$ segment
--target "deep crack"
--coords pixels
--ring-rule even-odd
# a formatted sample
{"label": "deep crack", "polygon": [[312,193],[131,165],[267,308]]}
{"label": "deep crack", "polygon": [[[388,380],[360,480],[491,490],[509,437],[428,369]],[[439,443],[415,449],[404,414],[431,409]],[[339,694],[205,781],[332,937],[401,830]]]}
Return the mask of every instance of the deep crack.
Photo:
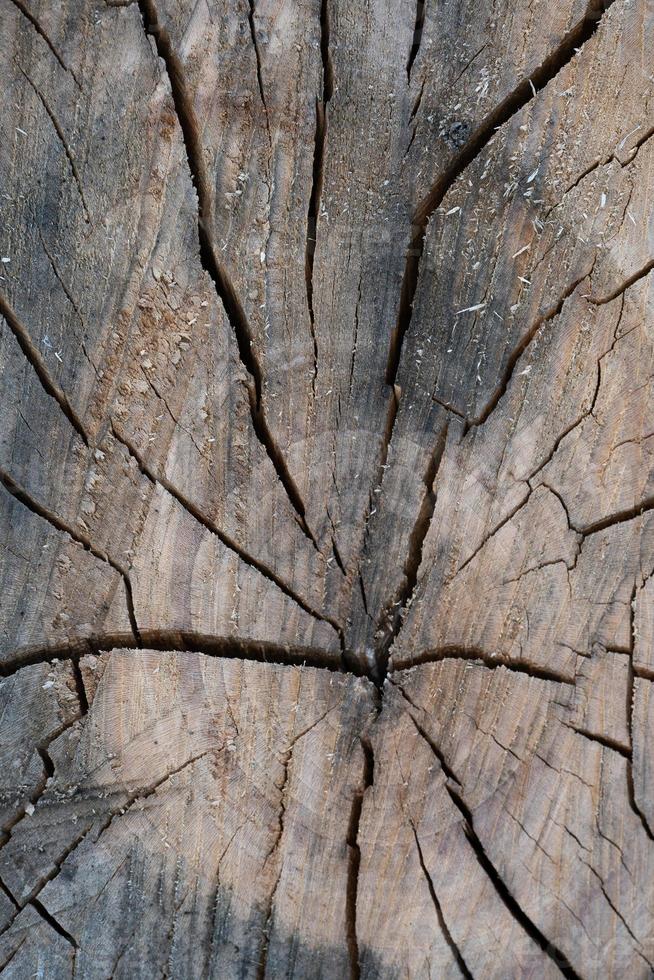
{"label": "deep crack", "polygon": [[413,833],[421,869],[427,883],[431,898],[437,917],[441,931],[464,977],[468,980],[474,980],[473,976],[467,965],[459,948],[454,939],[445,919],[440,901],[437,896],[433,882],[425,863],[421,846],[415,825],[410,821],[411,828]]}
{"label": "deep crack", "polygon": [[426,0],[416,0],[416,12],[413,36],[412,44],[407,63],[407,80],[410,84],[412,69],[420,48],[424,28]]}
{"label": "deep crack", "polygon": [[196,116],[192,97],[188,90],[184,66],[165,27],[159,21],[155,0],[138,0],[145,32],[154,39],[157,52],[164,65],[169,82],[175,110],[181,129],[189,167],[198,198],[198,234],[202,267],[210,277],[234,333],[241,361],[250,378],[248,389],[250,411],[254,432],[269,458],[295,512],[301,529],[318,551],[318,544],[306,521],[305,508],[300,492],[291,475],[283,455],[269,427],[263,408],[263,372],[255,350],[251,328],[233,282],[219,259],[213,236],[214,212],[210,178],[206,166],[200,128]]}
{"label": "deep crack", "polygon": [[360,739],[363,755],[362,789],[354,795],[351,808],[347,834],[347,844],[349,849],[346,900],[346,935],[350,962],[350,980],[359,980],[361,973],[360,954],[357,930],[357,904],[361,854],[359,839],[359,829],[364,798],[367,790],[374,784],[374,757],[372,745],[365,737]]}

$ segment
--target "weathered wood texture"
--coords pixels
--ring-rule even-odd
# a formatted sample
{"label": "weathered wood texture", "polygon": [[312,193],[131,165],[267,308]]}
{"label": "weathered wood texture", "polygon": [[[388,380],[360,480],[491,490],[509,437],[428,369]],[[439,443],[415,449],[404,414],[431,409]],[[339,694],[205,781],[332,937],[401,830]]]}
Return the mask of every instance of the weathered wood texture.
{"label": "weathered wood texture", "polygon": [[654,975],[654,50],[653,0],[363,0],[0,0],[0,369],[0,587],[0,975],[7,978],[466,977],[640,978]]}

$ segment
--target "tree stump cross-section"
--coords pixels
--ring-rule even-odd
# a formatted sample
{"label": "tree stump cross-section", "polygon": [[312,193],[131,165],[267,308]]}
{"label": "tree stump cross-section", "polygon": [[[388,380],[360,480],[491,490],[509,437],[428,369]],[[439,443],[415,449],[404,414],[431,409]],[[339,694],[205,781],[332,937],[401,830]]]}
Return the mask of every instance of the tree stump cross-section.
{"label": "tree stump cross-section", "polygon": [[654,241],[654,5],[651,0],[363,0],[0,0],[3,111],[0,117],[0,400],[0,579],[0,977],[108,978],[642,978],[654,975]]}

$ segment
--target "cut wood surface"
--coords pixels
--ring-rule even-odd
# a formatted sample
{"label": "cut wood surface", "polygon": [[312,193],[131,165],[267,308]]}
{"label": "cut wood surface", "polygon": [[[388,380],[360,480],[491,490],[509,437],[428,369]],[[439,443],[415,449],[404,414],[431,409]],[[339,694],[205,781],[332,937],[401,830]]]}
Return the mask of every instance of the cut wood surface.
{"label": "cut wood surface", "polygon": [[440,978],[643,978],[654,976],[654,9],[653,0],[201,0],[0,0],[0,402],[0,761],[0,975],[4,978]]}

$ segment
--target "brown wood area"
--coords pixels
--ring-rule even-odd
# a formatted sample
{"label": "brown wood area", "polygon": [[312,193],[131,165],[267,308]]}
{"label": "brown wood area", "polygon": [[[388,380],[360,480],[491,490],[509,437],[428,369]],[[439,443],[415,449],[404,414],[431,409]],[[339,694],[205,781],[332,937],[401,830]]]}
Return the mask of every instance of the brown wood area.
{"label": "brown wood area", "polygon": [[0,976],[5,980],[496,978],[646,979],[654,969],[654,1],[629,0],[0,0]]}

